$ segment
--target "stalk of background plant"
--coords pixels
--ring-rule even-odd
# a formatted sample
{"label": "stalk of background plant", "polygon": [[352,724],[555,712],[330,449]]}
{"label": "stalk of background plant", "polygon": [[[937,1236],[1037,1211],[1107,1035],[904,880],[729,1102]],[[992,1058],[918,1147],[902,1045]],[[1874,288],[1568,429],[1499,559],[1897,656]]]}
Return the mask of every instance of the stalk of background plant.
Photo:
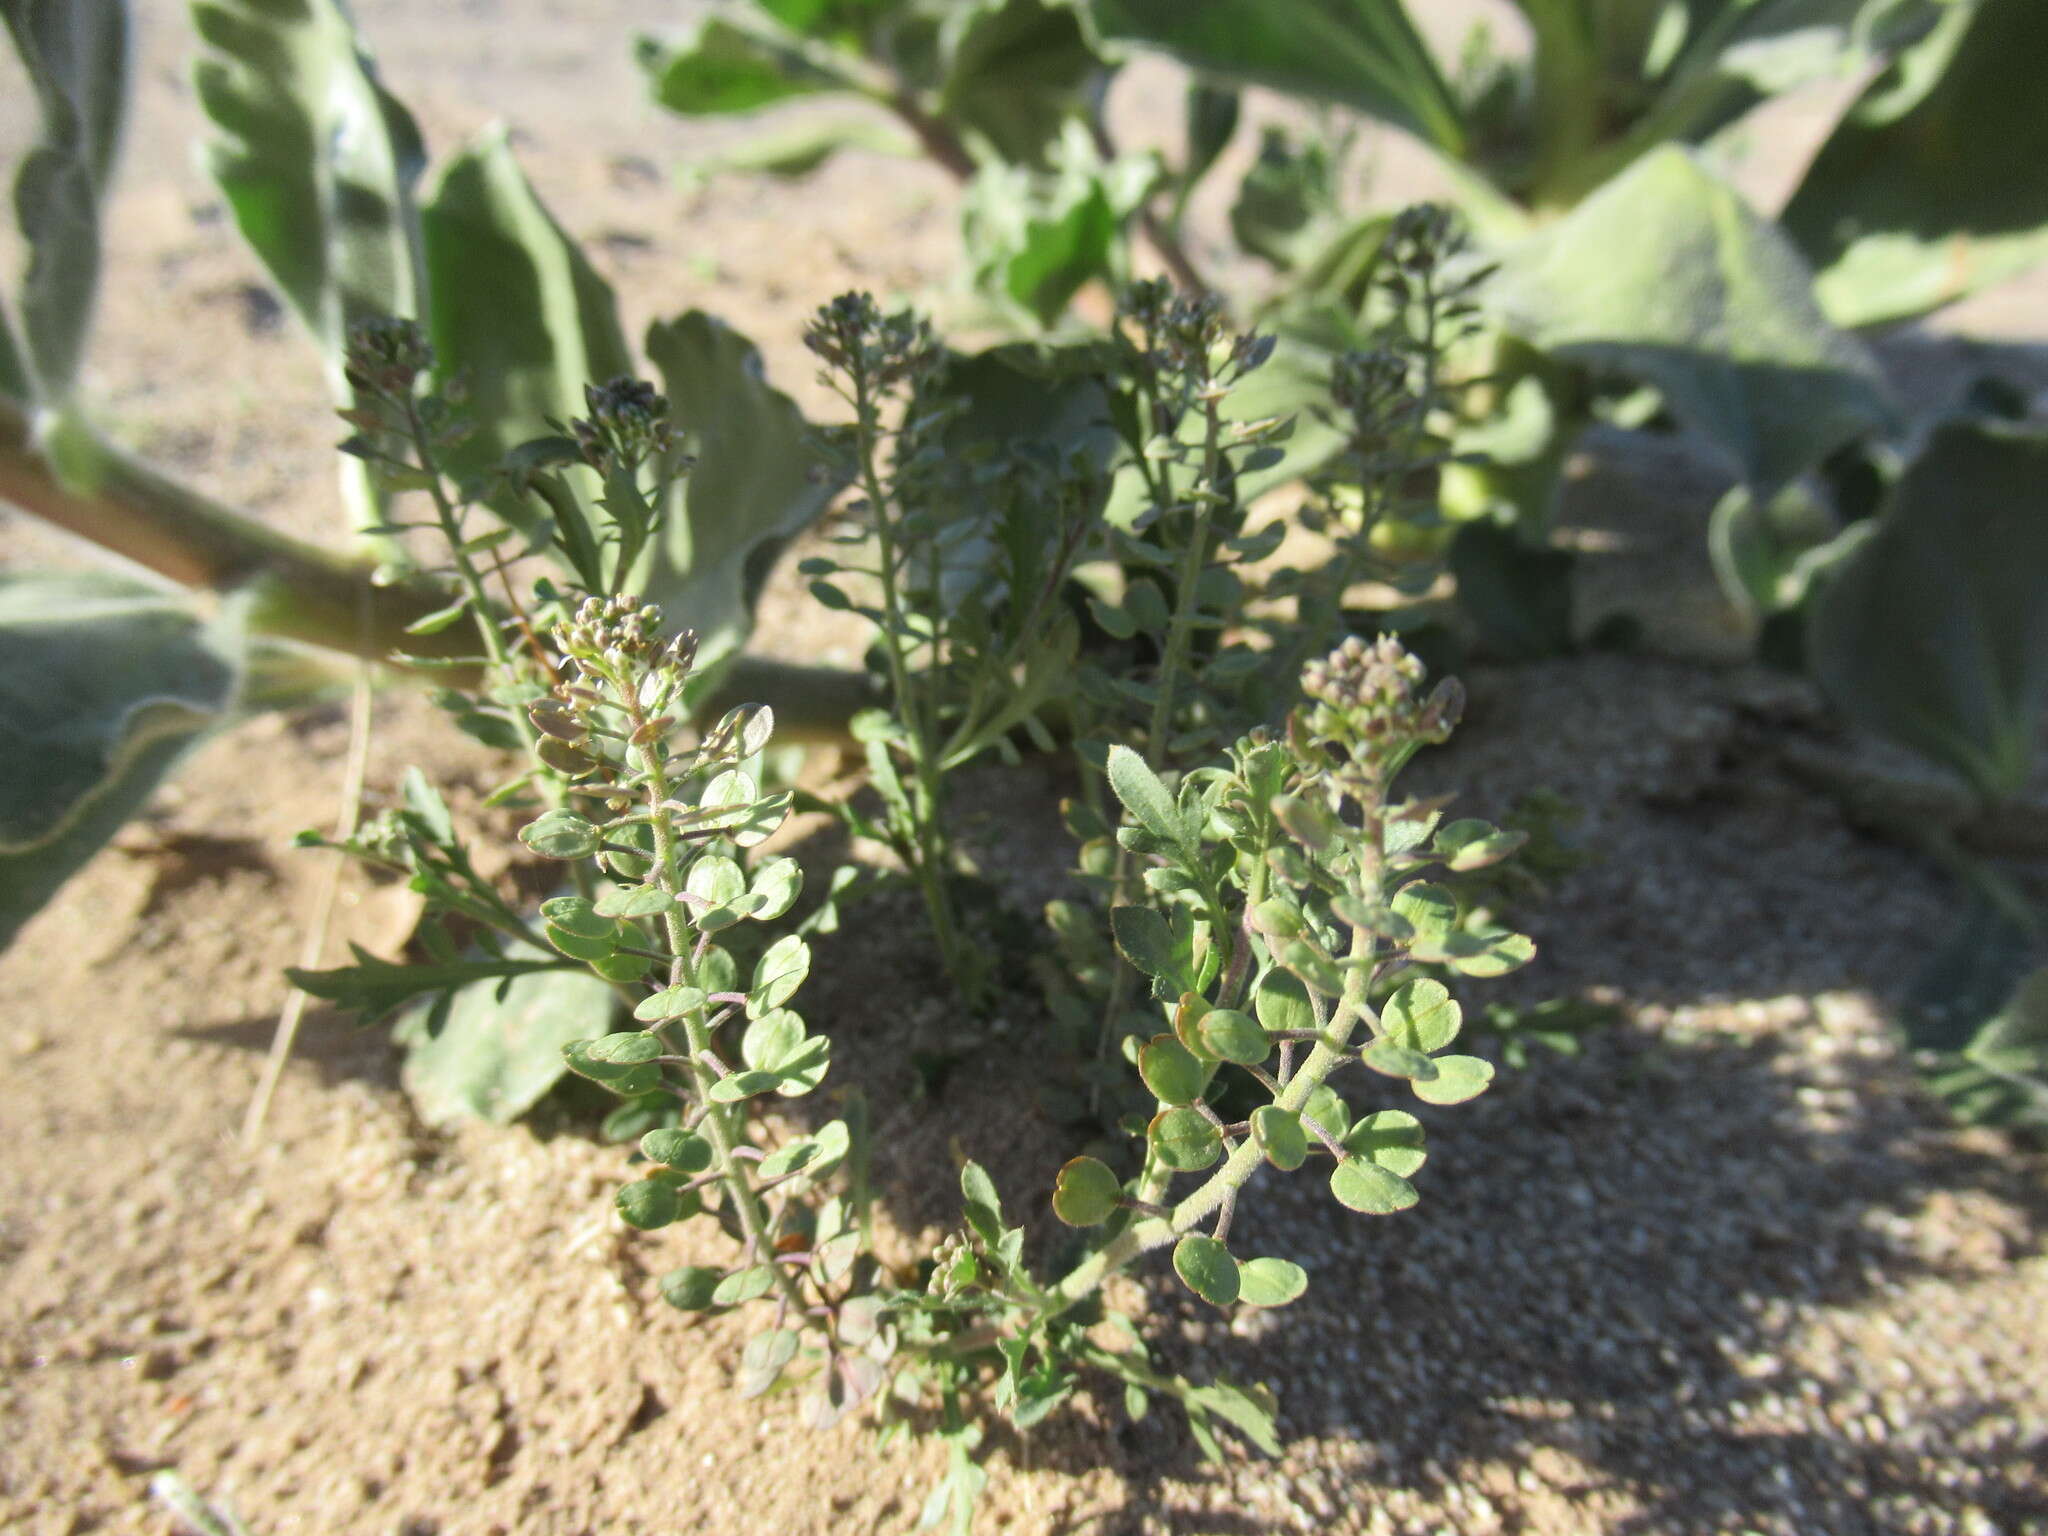
{"label": "stalk of background plant", "polygon": [[[402,654],[437,661],[475,655],[484,638],[469,616],[430,634],[413,627],[448,605],[446,590],[416,578],[385,585],[373,564],[287,536],[170,478],[79,425],[66,426],[60,442],[40,440],[27,413],[0,395],[0,500],[178,585],[213,593],[256,592],[248,620],[255,633],[385,664]],[[733,660],[704,708],[713,716],[748,698],[773,703],[788,741],[845,742],[851,717],[874,702],[859,674],[744,655]],[[435,674],[459,682],[468,675],[458,670]]]}

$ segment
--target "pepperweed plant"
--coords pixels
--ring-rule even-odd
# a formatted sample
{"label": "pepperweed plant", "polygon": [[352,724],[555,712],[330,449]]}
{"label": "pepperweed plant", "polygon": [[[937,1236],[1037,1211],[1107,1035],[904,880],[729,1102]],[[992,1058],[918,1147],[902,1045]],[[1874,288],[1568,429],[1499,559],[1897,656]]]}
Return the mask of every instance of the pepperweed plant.
{"label": "pepperweed plant", "polygon": [[[1107,941],[1136,980],[1112,1064],[1151,1105],[1059,1170],[1049,1208],[1084,1244],[1049,1271],[981,1165],[963,1167],[964,1225],[911,1269],[883,1267],[869,1244],[866,1120],[853,1098],[844,1117],[796,1130],[776,1111],[819,1088],[832,1064],[832,1041],[794,1006],[813,963],[806,938],[786,928],[804,880],[796,857],[760,851],[792,805],[757,777],[774,725],[767,708],[743,705],[702,730],[688,719],[695,637],[619,586],[665,501],[642,478],[674,463],[666,401],[628,380],[591,390],[591,414],[476,485],[454,486],[437,469],[436,447],[461,429],[456,406],[416,392],[428,362],[416,331],[399,325],[364,332],[353,353],[360,451],[394,489],[424,494],[448,546],[455,614],[480,621],[482,685],[442,694],[457,721],[527,760],[491,802],[518,815],[518,840],[562,879],[533,912],[483,874],[438,794],[414,773],[402,808],[365,830],[348,850],[407,871],[428,900],[427,962],[298,974],[304,985],[371,1014],[480,980],[510,986],[539,971],[579,972],[616,999],[611,1025],[565,1046],[566,1066],[624,1101],[607,1126],[638,1137],[634,1169],[613,1197],[621,1219],[644,1232],[699,1219],[723,1230],[723,1256],[664,1273],[660,1293],[676,1308],[750,1318],[736,1386],[748,1398],[793,1384],[814,1426],[867,1407],[887,1434],[937,1433],[952,1452],[926,1516],[964,1531],[985,1476],[973,1457],[991,1409],[1025,1426],[1057,1408],[1093,1373],[1118,1383],[1133,1414],[1161,1395],[1179,1402],[1209,1454],[1226,1428],[1276,1450],[1273,1398],[1263,1388],[1183,1379],[1157,1368],[1135,1319],[1105,1310],[1104,1282],[1164,1250],[1181,1281],[1212,1306],[1278,1307],[1302,1295],[1310,1276],[1287,1252],[1245,1253],[1233,1225],[1262,1179],[1316,1165],[1338,1204],[1379,1216],[1414,1206],[1426,1150],[1420,1105],[1454,1106],[1489,1086],[1491,1062],[1454,1051],[1462,1016],[1449,982],[1500,974],[1528,960],[1533,947],[1423,874],[1478,869],[1510,854],[1519,837],[1395,794],[1401,767],[1456,726],[1463,696],[1454,681],[1426,688],[1422,665],[1394,639],[1350,640],[1302,669],[1292,710],[1197,760],[1224,717],[1193,684],[1130,695],[1151,708],[1145,726],[1100,753],[1124,873],[1103,910]],[[1225,429],[1210,408],[1234,372],[1257,366],[1257,345],[1223,338],[1211,314],[1170,300],[1151,331],[1204,424],[1191,475],[1172,495],[1192,531],[1180,535],[1156,685],[1217,644],[1201,584],[1217,540],[1238,537],[1226,456],[1272,431]],[[533,464],[571,452],[607,480],[607,524],[582,527],[564,585],[543,579],[521,603],[494,534],[472,534],[469,513],[481,497],[532,491]],[[932,716],[949,735],[875,740],[914,768],[927,744],[934,789],[976,737],[1006,729],[1028,688],[1012,670],[1002,705],[939,688],[1006,665],[1001,617],[986,617],[957,654],[904,622],[923,663],[900,698],[948,701]],[[1029,628],[1090,536],[1080,498],[1039,565],[1001,564]],[[895,347],[912,334],[843,303],[841,340]]]}
{"label": "pepperweed plant", "polygon": [[840,557],[816,556],[802,563],[814,594],[828,608],[857,611],[871,623],[888,706],[854,721],[883,813],[873,821],[844,801],[834,806],[853,830],[889,845],[920,889],[942,962],[966,1002],[983,1004],[989,993],[988,945],[964,931],[956,890],[960,862],[947,821],[947,775],[991,751],[1004,750],[1013,731],[1033,731],[1049,746],[1036,715],[1064,695],[1078,644],[1078,626],[1058,604],[1077,561],[1094,551],[1107,484],[1085,456],[1059,444],[961,451],[949,436],[970,401],[952,390],[947,355],[925,323],[906,314],[885,316],[870,295],[850,292],[820,309],[805,334],[806,344],[822,361],[821,380],[848,404],[854,419],[826,445],[858,496],[844,511]]}

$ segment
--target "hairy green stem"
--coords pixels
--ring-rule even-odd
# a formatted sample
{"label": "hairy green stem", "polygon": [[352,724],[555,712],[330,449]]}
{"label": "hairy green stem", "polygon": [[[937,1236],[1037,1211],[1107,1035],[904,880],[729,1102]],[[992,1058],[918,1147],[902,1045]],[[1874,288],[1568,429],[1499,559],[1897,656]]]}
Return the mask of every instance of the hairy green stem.
{"label": "hairy green stem", "polygon": [[[744,1107],[718,1104],[709,1097],[717,1078],[707,1061],[713,1054],[706,1004],[701,1004],[682,1019],[689,1046],[687,1070],[704,1113],[702,1125],[716,1157],[722,1185],[733,1205],[752,1263],[768,1263],[779,1291],[800,1316],[807,1307],[793,1274],[774,1262],[766,1213],[737,1153],[745,1141],[743,1129],[734,1123],[734,1115],[745,1115]],[[658,740],[647,740],[637,748],[646,778],[651,830],[655,846],[653,877],[670,899],[664,910],[664,926],[671,957],[669,985],[698,985],[692,947],[682,919],[682,883],[676,867],[676,835],[670,810],[664,757]],[[648,722],[636,685],[619,679],[620,700],[639,738]]]}
{"label": "hairy green stem", "polygon": [[[1194,526],[1178,572],[1178,585],[1144,750],[1145,763],[1156,772],[1165,766],[1166,746],[1180,670],[1184,667],[1191,642],[1199,578],[1206,563],[1209,529],[1221,459],[1220,400],[1212,395],[1204,401],[1205,431],[1202,472],[1194,488]],[[1107,1060],[1116,1041],[1120,1020],[1129,1000],[1133,971],[1127,963],[1115,966],[1096,1044],[1097,1059]],[[1112,880],[1111,908],[1125,903],[1136,861],[1120,844]],[[1162,489],[1171,491],[1171,476],[1162,465]],[[1091,1112],[1099,1102],[1099,1087],[1091,1089]]]}
{"label": "hairy green stem", "polygon": [[876,454],[881,428],[880,405],[864,367],[855,369],[853,381],[862,492],[869,501],[876,533],[884,615],[883,642],[896,707],[910,733],[914,784],[912,806],[913,869],[943,963],[958,987],[970,973],[962,954],[949,892],[940,819],[944,791],[939,777],[936,700],[912,693],[909,648],[899,584],[899,557]]}
{"label": "hairy green stem", "polygon": [[[258,632],[380,661],[405,640],[405,627],[446,604],[445,594],[424,583],[378,586],[369,564],[291,538],[162,475],[72,419],[57,426],[46,446],[29,414],[16,403],[0,396],[0,500],[180,585],[221,592],[254,587],[260,594],[251,622]],[[412,642],[417,653],[438,659],[473,654],[475,635],[460,625]]]}
{"label": "hairy green stem", "polygon": [[[1049,1317],[1071,1308],[1136,1259],[1183,1236],[1219,1210],[1245,1186],[1265,1159],[1256,1142],[1246,1139],[1199,1188],[1171,1208],[1171,1215],[1138,1220],[1078,1265],[1049,1290],[1055,1306]],[[1349,1037],[1363,1015],[1375,940],[1369,932],[1354,928],[1349,971],[1326,1040],[1318,1042],[1299,1070],[1289,1079],[1275,1102],[1278,1108],[1298,1113],[1344,1058]],[[1157,1203],[1157,1192],[1147,1193],[1149,1186],[1167,1182],[1156,1171],[1148,1171],[1138,1198],[1145,1203]]]}

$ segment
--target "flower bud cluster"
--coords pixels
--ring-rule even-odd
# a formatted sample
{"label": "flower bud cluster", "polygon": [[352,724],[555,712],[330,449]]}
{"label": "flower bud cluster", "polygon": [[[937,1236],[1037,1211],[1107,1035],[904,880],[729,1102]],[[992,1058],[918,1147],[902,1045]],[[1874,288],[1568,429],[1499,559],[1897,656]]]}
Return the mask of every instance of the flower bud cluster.
{"label": "flower bud cluster", "polygon": [[927,1283],[928,1294],[942,1300],[950,1299],[968,1288],[962,1274],[971,1275],[974,1271],[971,1245],[965,1235],[955,1232],[943,1237],[931,1253],[932,1267]]}
{"label": "flower bud cluster", "polygon": [[602,471],[614,465],[635,466],[652,458],[664,458],[673,450],[674,436],[668,401],[647,381],[622,375],[601,386],[585,385],[585,397],[589,418],[571,420],[570,427],[586,462]]}
{"label": "flower bud cluster", "polygon": [[[629,660],[645,662],[662,644],[662,613],[656,605],[644,603],[630,593],[586,597],[568,623],[558,627],[554,635],[566,660],[579,665],[601,659],[617,666]],[[686,670],[694,658],[697,641],[696,632],[685,630],[669,643],[669,662]]]}
{"label": "flower bud cluster", "polygon": [[1389,283],[1398,290],[1403,286],[1401,279],[1425,277],[1465,250],[1468,244],[1450,209],[1439,203],[1418,203],[1402,209],[1395,219],[1384,250],[1390,266]]}
{"label": "flower bud cluster", "polygon": [[885,317],[872,294],[849,291],[821,307],[804,333],[805,345],[825,363],[876,390],[887,390],[905,383],[917,383],[931,374],[944,358],[943,349],[926,321],[907,312]]}
{"label": "flower bud cluster", "polygon": [[1212,294],[1176,295],[1169,284],[1157,280],[1134,283],[1124,294],[1121,312],[1140,334],[1143,363],[1154,372],[1183,375],[1196,386],[1241,377],[1262,365],[1273,353],[1273,337],[1252,333],[1232,334],[1220,297]]}
{"label": "flower bud cluster", "polygon": [[1425,696],[1426,668],[1395,637],[1383,635],[1371,644],[1353,635],[1325,659],[1309,663],[1303,670],[1302,689],[1310,704],[1295,715],[1296,731],[1307,740],[1335,750],[1358,768],[1376,777],[1385,766],[1397,766],[1416,745],[1445,741],[1463,713],[1464,691],[1456,679],[1445,679]]}
{"label": "flower bud cluster", "polygon": [[418,379],[433,367],[434,356],[422,330],[415,321],[385,317],[360,321],[350,328],[345,348],[344,372],[347,382],[358,391],[387,396],[410,396]]}

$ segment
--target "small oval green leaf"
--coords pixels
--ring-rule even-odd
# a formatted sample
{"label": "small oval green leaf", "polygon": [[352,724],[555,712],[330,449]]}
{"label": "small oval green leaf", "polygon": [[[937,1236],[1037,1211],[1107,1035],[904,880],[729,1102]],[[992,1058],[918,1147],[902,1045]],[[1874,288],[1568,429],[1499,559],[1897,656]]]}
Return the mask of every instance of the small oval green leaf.
{"label": "small oval green leaf", "polygon": [[701,1135],[679,1128],[661,1128],[646,1133],[639,1142],[641,1154],[653,1161],[687,1174],[701,1173],[710,1167],[714,1150],[710,1142]]}
{"label": "small oval green leaf", "polygon": [[1414,1115],[1402,1110],[1387,1110],[1365,1116],[1348,1133],[1343,1142],[1346,1151],[1404,1178],[1409,1178],[1422,1167],[1427,1158],[1423,1126]]}
{"label": "small oval green leaf", "polygon": [[670,1305],[684,1311],[701,1311],[714,1305],[714,1295],[724,1274],[718,1269],[700,1266],[686,1266],[666,1273],[660,1278],[659,1287],[664,1300]]}
{"label": "small oval green leaf", "polygon": [[1121,1186],[1113,1171],[1099,1159],[1083,1156],[1070,1160],[1060,1169],[1053,1197],[1054,1214],[1065,1224],[1078,1227],[1096,1226],[1107,1220],[1118,1207],[1122,1194]]}
{"label": "small oval green leaf", "polygon": [[1227,1307],[1238,1301],[1241,1285],[1239,1265],[1223,1243],[1203,1234],[1189,1234],[1181,1238],[1174,1251],[1173,1261],[1176,1272],[1196,1295],[1218,1307]]}
{"label": "small oval green leaf", "polygon": [[1441,983],[1431,978],[1419,978],[1403,985],[1389,998],[1381,1014],[1387,1039],[1400,1046],[1426,1055],[1445,1048],[1456,1038],[1462,1023],[1461,1008]]}
{"label": "small oval green leaf", "polygon": [[1221,1151],[1221,1138],[1214,1125],[1197,1110],[1190,1108],[1170,1108],[1157,1114],[1148,1127],[1147,1134],[1157,1156],[1165,1166],[1178,1171],[1197,1171],[1215,1162]]}
{"label": "small oval green leaf", "polygon": [[1306,990],[1299,978],[1285,970],[1271,970],[1260,980],[1255,997],[1255,1011],[1260,1022],[1268,1031],[1302,1031],[1315,1029],[1317,1024]]}
{"label": "small oval green leaf", "polygon": [[596,827],[582,818],[566,811],[551,811],[520,831],[520,840],[541,857],[559,860],[574,860],[591,856],[598,851],[601,839]]}
{"label": "small oval green leaf", "polygon": [[1173,1036],[1161,1034],[1141,1048],[1139,1055],[1139,1071],[1147,1089],[1164,1104],[1177,1107],[1191,1104],[1207,1086],[1210,1071]]}
{"label": "small oval green leaf", "polygon": [[1252,1017],[1236,1009],[1211,1009],[1202,1017],[1199,1026],[1203,1043],[1209,1052],[1220,1059],[1242,1065],[1256,1065],[1263,1062],[1271,1052],[1271,1043],[1264,1031]]}
{"label": "small oval green leaf", "polygon": [[1494,1066],[1483,1058],[1466,1055],[1450,1055],[1436,1058],[1437,1077],[1432,1081],[1415,1081],[1412,1086],[1418,1097],[1431,1104],[1448,1105],[1463,1102],[1478,1096],[1490,1085],[1494,1075]]}
{"label": "small oval green leaf", "polygon": [[1249,1305],[1261,1307],[1283,1306],[1299,1298],[1307,1288],[1306,1272],[1297,1264],[1277,1257],[1261,1257],[1245,1261],[1239,1265],[1240,1300]]}
{"label": "small oval green leaf", "polygon": [[1254,1141],[1267,1161],[1282,1171],[1291,1171],[1300,1167],[1306,1158],[1308,1149],[1307,1136],[1298,1114],[1270,1105],[1255,1109],[1250,1118],[1251,1133]]}
{"label": "small oval green leaf", "polygon": [[626,1184],[616,1193],[615,1204],[620,1215],[629,1225],[642,1230],[654,1230],[669,1224],[681,1213],[682,1199],[677,1190],[665,1181],[649,1178]]}
{"label": "small oval green leaf", "polygon": [[1333,1195],[1348,1208],[1367,1214],[1390,1214],[1410,1208],[1418,1202],[1418,1193],[1407,1179],[1375,1163],[1356,1157],[1347,1157],[1339,1163],[1331,1175],[1330,1186]]}

